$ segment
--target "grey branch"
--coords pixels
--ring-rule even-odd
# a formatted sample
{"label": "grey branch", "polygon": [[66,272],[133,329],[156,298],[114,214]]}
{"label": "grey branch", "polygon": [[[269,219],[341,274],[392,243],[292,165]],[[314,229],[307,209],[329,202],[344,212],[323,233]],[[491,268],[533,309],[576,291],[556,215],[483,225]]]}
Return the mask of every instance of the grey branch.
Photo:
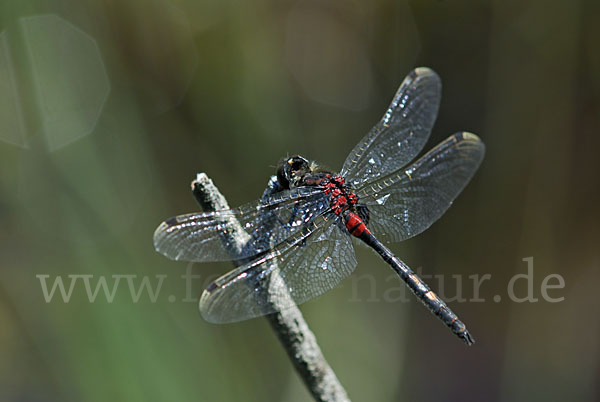
{"label": "grey branch", "polygon": [[[315,336],[309,328],[299,309],[295,305],[266,316],[268,320],[299,374],[316,401],[335,402],[349,401],[347,394],[337,378],[334,372],[325,359],[317,343]],[[229,209],[228,202],[205,173],[199,173],[192,186],[195,197],[205,211],[213,211]],[[244,246],[249,239],[247,234],[238,222],[229,222],[235,229],[227,234],[237,250],[242,250]],[[275,290],[269,289],[269,294],[277,294],[279,299],[283,293],[289,295],[285,289],[285,285],[281,281],[271,280],[269,287],[279,287]],[[275,298],[268,301],[276,305],[280,302]],[[236,250],[232,250],[232,254],[235,254]],[[284,305],[289,306],[290,302]]]}

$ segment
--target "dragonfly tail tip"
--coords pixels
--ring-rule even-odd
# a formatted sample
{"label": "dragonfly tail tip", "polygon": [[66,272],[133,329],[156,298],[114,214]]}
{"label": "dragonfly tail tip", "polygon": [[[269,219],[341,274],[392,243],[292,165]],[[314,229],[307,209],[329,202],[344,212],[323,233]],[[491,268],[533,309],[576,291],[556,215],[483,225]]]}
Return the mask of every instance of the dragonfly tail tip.
{"label": "dragonfly tail tip", "polygon": [[462,340],[469,346],[473,345],[475,342],[475,340],[469,332],[465,330],[465,331],[460,334],[459,335]]}

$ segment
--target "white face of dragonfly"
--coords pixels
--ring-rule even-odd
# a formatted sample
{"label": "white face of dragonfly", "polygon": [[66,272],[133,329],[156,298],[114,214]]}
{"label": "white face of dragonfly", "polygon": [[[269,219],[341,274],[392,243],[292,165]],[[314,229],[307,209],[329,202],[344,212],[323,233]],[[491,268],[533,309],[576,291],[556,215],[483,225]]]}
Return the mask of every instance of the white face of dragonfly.
{"label": "white face of dragonfly", "polygon": [[316,171],[317,167],[316,163],[312,162],[301,156],[295,155],[282,162],[277,171],[277,178],[280,185],[285,189],[289,189],[297,187],[301,185],[304,178],[308,175],[312,174]]}

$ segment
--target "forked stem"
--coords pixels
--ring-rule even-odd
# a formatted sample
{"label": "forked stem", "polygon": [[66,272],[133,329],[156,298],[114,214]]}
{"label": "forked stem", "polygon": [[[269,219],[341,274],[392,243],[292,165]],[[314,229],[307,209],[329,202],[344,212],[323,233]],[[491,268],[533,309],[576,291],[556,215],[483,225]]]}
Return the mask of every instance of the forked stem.
{"label": "forked stem", "polygon": [[[316,401],[330,402],[334,401],[339,402],[349,401],[348,396],[334,372],[325,359],[317,343],[316,338],[308,326],[298,307],[294,305],[276,313],[270,314],[264,317],[268,320],[300,376]],[[204,210],[208,212],[229,209],[228,202],[205,173],[199,173],[196,179],[192,184],[192,190],[196,199]],[[233,236],[233,243],[238,250],[242,249],[247,239],[243,236],[245,232],[238,222],[230,222],[235,229],[228,235]],[[287,289],[283,286],[276,293],[287,293]],[[269,286],[281,286],[275,280]]]}

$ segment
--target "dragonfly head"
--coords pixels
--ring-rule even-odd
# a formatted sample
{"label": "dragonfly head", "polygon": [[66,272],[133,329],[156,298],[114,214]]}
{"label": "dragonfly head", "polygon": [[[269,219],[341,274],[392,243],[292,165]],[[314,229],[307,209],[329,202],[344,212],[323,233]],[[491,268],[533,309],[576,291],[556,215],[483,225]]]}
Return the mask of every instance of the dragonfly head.
{"label": "dragonfly head", "polygon": [[298,186],[302,179],[306,174],[311,172],[313,167],[309,160],[299,155],[295,155],[283,161],[280,165],[277,171],[277,179],[280,185],[285,189],[293,188]]}

